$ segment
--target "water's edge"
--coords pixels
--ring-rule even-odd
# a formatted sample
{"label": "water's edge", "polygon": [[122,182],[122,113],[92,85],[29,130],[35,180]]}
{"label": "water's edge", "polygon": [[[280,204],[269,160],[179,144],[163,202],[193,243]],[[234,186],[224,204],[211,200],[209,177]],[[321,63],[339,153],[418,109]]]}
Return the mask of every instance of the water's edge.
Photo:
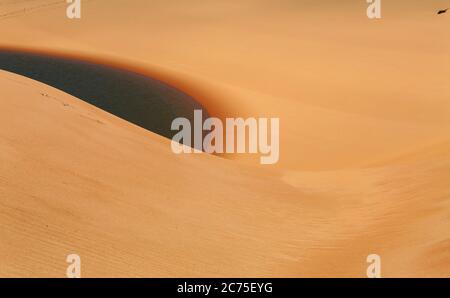
{"label": "water's edge", "polygon": [[165,137],[172,138],[175,132],[171,131],[171,122],[177,117],[185,117],[193,122],[193,110],[202,109],[204,115],[208,115],[207,111],[197,102],[193,98],[179,90],[152,78],[129,71],[75,59],[57,57],[17,51],[0,50],[0,69],[21,75],[54,87],[134,124]]}

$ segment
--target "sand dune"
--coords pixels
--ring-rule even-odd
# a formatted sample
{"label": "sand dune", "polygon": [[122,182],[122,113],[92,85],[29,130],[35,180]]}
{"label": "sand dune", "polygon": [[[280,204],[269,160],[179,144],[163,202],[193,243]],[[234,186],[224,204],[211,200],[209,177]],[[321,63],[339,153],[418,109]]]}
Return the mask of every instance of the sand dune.
{"label": "sand dune", "polygon": [[[232,156],[228,159],[207,155],[173,155],[168,140],[130,124],[51,87],[10,73],[0,71],[0,223],[4,228],[0,234],[0,276],[65,276],[65,255],[75,252],[83,258],[83,276],[352,276],[365,277],[367,254],[376,253],[382,257],[383,276],[450,276],[449,231],[450,126],[448,18],[436,18],[434,11],[446,2],[398,1],[384,5],[383,20],[369,21],[365,14],[365,2],[339,5],[334,1],[189,1],[132,1],[125,9],[121,0],[84,2],[82,20],[69,21],[60,5],[0,20],[1,46],[70,55],[126,68],[160,79],[196,97],[213,116],[268,116],[281,118],[281,161],[276,167],[259,166],[252,157]],[[2,13],[32,4],[26,2],[0,5]],[[33,5],[44,5],[52,1],[36,0]]]}

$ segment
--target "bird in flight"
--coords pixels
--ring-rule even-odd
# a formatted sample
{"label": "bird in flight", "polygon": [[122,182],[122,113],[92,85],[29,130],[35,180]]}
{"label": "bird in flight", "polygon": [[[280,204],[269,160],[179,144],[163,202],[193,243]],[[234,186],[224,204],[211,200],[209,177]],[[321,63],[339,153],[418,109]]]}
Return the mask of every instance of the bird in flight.
{"label": "bird in flight", "polygon": [[441,10],[439,10],[437,14],[442,14],[446,13],[449,8]]}

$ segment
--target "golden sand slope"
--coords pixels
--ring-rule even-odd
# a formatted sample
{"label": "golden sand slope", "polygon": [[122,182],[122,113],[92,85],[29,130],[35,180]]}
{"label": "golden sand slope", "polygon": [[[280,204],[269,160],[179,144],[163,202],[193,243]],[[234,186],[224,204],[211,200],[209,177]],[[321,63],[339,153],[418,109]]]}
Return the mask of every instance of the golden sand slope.
{"label": "golden sand slope", "polygon": [[65,255],[75,252],[82,256],[84,276],[364,276],[366,255],[375,252],[383,256],[384,276],[448,276],[450,223],[448,218],[450,165],[450,142],[436,145],[388,162],[362,169],[333,172],[311,172],[291,173],[267,172],[208,155],[177,156],[172,154],[167,140],[127,123],[57,90],[18,76],[2,72],[0,82],[2,91],[0,145],[0,187],[1,199],[0,220],[2,227],[0,247],[0,276],[65,276]]}
{"label": "golden sand slope", "polygon": [[[383,276],[450,276],[449,233],[450,163],[449,34],[448,18],[435,18],[439,2],[399,1],[384,4],[384,20],[370,22],[365,16],[365,2],[337,6],[336,1],[170,1],[131,1],[125,8],[122,0],[84,0],[82,21],[67,20],[62,6],[44,8],[0,20],[1,46],[37,49],[104,60],[160,78],[196,96],[214,115],[264,116],[281,117],[281,163],[275,167],[261,167],[240,157],[232,161],[207,155],[177,156],[171,153],[168,141],[127,123],[55,89],[12,74],[0,72],[0,224],[0,276],[65,276],[65,256],[73,252],[81,255],[83,276],[365,276],[367,254],[381,254]],[[51,1],[35,0],[43,4]]]}
{"label": "golden sand slope", "polygon": [[[82,20],[70,20],[66,18],[64,5],[31,11],[20,16],[1,20],[0,32],[1,44],[62,52],[98,58],[106,58],[161,78],[174,84],[201,100],[212,114],[280,117],[283,130],[281,136],[281,166],[293,169],[336,169],[356,165],[395,153],[399,154],[425,139],[432,139],[450,128],[450,108],[448,80],[450,73],[450,22],[448,16],[436,16],[437,9],[448,6],[448,1],[386,1],[383,5],[383,19],[378,21],[367,20],[365,1],[355,0],[342,5],[341,1],[327,0],[316,1],[266,0],[226,1],[132,0],[125,6],[122,0],[87,0],[83,2]],[[29,6],[55,2],[51,0],[38,0],[25,4]]]}

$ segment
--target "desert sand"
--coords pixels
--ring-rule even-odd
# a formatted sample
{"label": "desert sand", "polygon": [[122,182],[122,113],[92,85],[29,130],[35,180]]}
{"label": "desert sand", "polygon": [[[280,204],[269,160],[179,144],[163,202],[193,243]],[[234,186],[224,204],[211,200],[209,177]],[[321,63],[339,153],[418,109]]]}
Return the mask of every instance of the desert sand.
{"label": "desert sand", "polygon": [[170,149],[170,141],[109,114],[52,87],[8,72],[0,71],[0,277],[65,277],[67,254],[76,253],[82,257],[82,277],[365,277],[368,254],[381,255],[383,277],[450,277],[450,92],[448,82],[450,71],[449,16],[436,16],[437,9],[448,6],[447,1],[399,1],[384,3],[382,20],[368,20],[365,0],[342,4],[335,1],[225,1],[132,0],[126,6],[122,0],[83,0],[82,20],[67,20],[64,1],[38,0],[34,1],[0,1],[0,48],[19,49],[74,57],[122,67],[154,77],[195,97],[213,116],[279,117],[281,125],[280,162],[275,166],[260,166],[252,156],[174,155]]}

